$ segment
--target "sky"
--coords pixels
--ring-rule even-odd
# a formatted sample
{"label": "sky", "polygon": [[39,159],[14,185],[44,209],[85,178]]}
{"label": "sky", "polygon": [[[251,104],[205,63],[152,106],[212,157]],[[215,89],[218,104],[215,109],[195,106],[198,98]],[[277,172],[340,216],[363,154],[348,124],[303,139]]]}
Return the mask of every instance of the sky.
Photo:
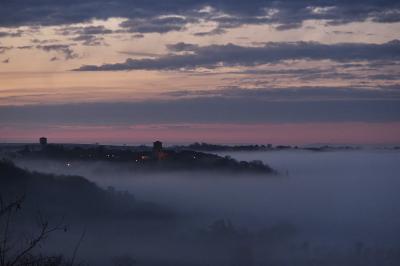
{"label": "sky", "polygon": [[293,144],[300,145],[318,143],[347,144],[400,144],[400,2],[392,0],[316,0],[312,1],[294,0],[168,0],[35,0],[3,0],[0,9],[0,142],[36,142],[39,137],[47,136],[50,142],[58,142],[134,144],[148,143],[158,138],[169,144],[198,142],[226,143]]}

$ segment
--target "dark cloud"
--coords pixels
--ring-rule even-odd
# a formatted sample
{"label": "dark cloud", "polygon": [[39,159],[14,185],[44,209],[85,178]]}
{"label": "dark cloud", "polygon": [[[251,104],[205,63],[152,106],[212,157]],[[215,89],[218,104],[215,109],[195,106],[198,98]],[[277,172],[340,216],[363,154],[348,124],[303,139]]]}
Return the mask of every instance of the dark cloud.
{"label": "dark cloud", "polygon": [[332,33],[336,34],[351,35],[355,33],[351,31],[344,31],[334,30],[336,31],[332,31]]}
{"label": "dark cloud", "polygon": [[[227,74],[244,75],[246,76],[238,76],[240,81],[241,79],[245,80],[248,79],[248,75],[252,75],[254,85],[266,84],[261,80],[266,80],[267,82],[272,78],[278,78],[282,79],[291,78],[295,78],[306,81],[318,79],[365,79],[371,77],[362,72],[368,64],[352,64],[351,71],[349,64],[339,64],[334,66],[328,67],[296,68],[288,68],[284,66],[280,68],[276,66],[274,69],[258,69],[250,68],[234,71],[225,71],[222,73]],[[200,76],[221,75],[221,72],[212,72],[208,71],[204,72],[198,72],[188,71],[189,75],[194,76]],[[398,73],[385,74],[389,76],[394,80],[398,77]]]}
{"label": "dark cloud", "polygon": [[172,17],[153,18],[149,19],[131,19],[123,22],[119,25],[124,28],[129,32],[148,33],[166,33],[172,31],[179,31],[184,29],[189,20],[185,18],[181,17],[174,16]]}
{"label": "dark cloud", "polygon": [[317,72],[319,71],[312,71],[308,73],[305,72],[301,74],[300,71],[297,75],[298,78],[305,81],[321,79],[334,79],[349,80],[353,80],[359,78],[365,79],[366,77],[361,74],[362,73],[352,72],[338,71],[338,69],[333,70],[333,68],[330,72],[330,70],[323,71]]}
{"label": "dark cloud", "polygon": [[156,57],[160,56],[160,54],[154,53],[145,52],[135,51],[120,51],[117,53],[124,54],[137,57]]}
{"label": "dark cloud", "polygon": [[302,23],[300,22],[295,22],[291,23],[281,24],[275,27],[276,30],[281,31],[295,29],[301,28],[302,27]]}
{"label": "dark cloud", "polygon": [[398,9],[391,9],[393,10],[388,9],[381,12],[378,13],[380,14],[374,15],[372,20],[376,22],[385,23],[392,23],[399,22],[400,14],[400,10]]}
{"label": "dark cloud", "polygon": [[241,71],[235,71],[227,72],[225,73],[234,74],[241,74],[262,75],[262,76],[269,75],[298,75],[296,76],[314,75],[332,73],[334,73],[338,70],[334,67],[329,67],[331,68],[303,68],[289,69],[285,68],[275,69],[248,69]]}
{"label": "dark cloud", "polygon": [[238,87],[234,87],[214,90],[183,90],[164,93],[164,95],[176,98],[205,97],[244,98],[250,98],[263,99],[269,101],[312,101],[347,100],[396,100],[400,101],[400,85],[398,86],[385,86],[377,88],[365,87],[356,87],[352,88],[344,87],[298,87],[280,88],[268,89],[264,88],[258,89],[247,89]]}
{"label": "dark cloud", "polygon": [[210,31],[204,32],[199,32],[193,34],[196,36],[210,36],[222,34],[226,32],[226,30],[222,28],[218,27]]}
{"label": "dark cloud", "polygon": [[28,50],[34,48],[34,46],[30,45],[27,45],[23,46],[18,46],[17,48],[21,50]]}
{"label": "dark cloud", "polygon": [[399,80],[400,82],[400,77],[399,73],[393,73],[389,74],[390,73],[386,74],[380,74],[370,75],[369,74],[368,79],[375,80]]}
{"label": "dark cloud", "polygon": [[19,30],[15,31],[0,31],[0,38],[9,37],[18,37],[22,36],[23,31],[22,30]]}
{"label": "dark cloud", "polygon": [[50,45],[37,45],[36,48],[47,52],[51,52],[54,51],[63,54],[65,59],[67,60],[72,59],[74,59],[78,57],[78,55],[72,50],[71,45],[65,44],[54,44]]}
{"label": "dark cloud", "polygon": [[31,43],[36,44],[44,44],[55,43],[59,41],[56,39],[47,39],[43,40],[37,39],[31,39],[31,41],[30,39]]}
{"label": "dark cloud", "polygon": [[104,39],[103,37],[99,37],[95,35],[80,35],[78,36],[70,39],[73,41],[82,43],[82,45],[89,46],[96,46],[105,45]]}
{"label": "dark cloud", "polygon": [[115,32],[103,26],[66,26],[58,30],[58,33],[65,36],[75,36],[69,39],[76,42],[81,42],[82,45],[89,46],[94,46],[105,45],[104,39],[101,35],[111,34]]}
{"label": "dark cloud", "polygon": [[79,27],[75,26],[68,26],[70,27],[65,27],[58,31],[60,34],[65,35],[97,35],[112,34],[113,32],[112,30],[108,29],[103,26],[83,26]]}
{"label": "dark cloud", "polygon": [[8,50],[12,49],[14,47],[10,46],[0,46],[0,54],[4,53]]}
{"label": "dark cloud", "polygon": [[122,125],[168,123],[280,123],[315,122],[400,122],[400,100],[396,99],[374,100],[353,100],[285,101],[271,101],[254,97],[235,97],[231,98],[219,97],[195,97],[197,98],[157,101],[151,101],[128,103],[90,103],[59,105],[48,106],[44,105],[36,106],[0,106],[1,117],[0,124],[49,125],[53,124],[62,125]]}
{"label": "dark cloud", "polygon": [[168,50],[176,52],[190,51],[194,51],[198,49],[199,47],[197,44],[193,44],[181,42],[175,44],[171,44],[167,45]]}
{"label": "dark cloud", "polygon": [[132,37],[132,38],[137,39],[143,38],[145,36],[142,34],[134,34]]}
{"label": "dark cloud", "polygon": [[98,66],[92,65],[85,65],[78,69],[78,71],[114,71],[143,69],[148,70],[167,70],[194,69],[199,67],[212,68],[220,66],[253,66],[279,62],[285,60],[329,60],[341,62],[358,61],[389,60],[389,61],[400,60],[400,40],[394,40],[389,42],[381,44],[352,43],[325,44],[314,42],[265,43],[265,45],[256,47],[245,47],[232,44],[222,45],[214,45],[198,47],[182,44],[172,45],[168,46],[173,49],[177,47],[186,49],[190,46],[191,53],[179,55],[177,54],[170,54],[152,59],[127,59],[124,63],[106,64]]}
{"label": "dark cloud", "polygon": [[[123,24],[128,30],[142,33],[154,32],[163,33],[173,30],[182,30],[189,21],[197,21],[201,20],[217,22],[220,33],[224,29],[235,27],[246,24],[277,24],[280,29],[287,29],[296,27],[306,20],[312,19],[323,20],[335,25],[349,22],[370,20],[381,23],[400,22],[400,2],[396,0],[355,0],[351,1],[337,0],[250,0],[246,1],[238,0],[171,0],[167,1],[157,0],[117,0],[113,1],[103,0],[51,0],[25,1],[3,0],[1,4],[0,15],[0,26],[11,27],[26,25],[61,25],[86,22],[92,19],[106,19],[112,17],[128,18],[128,22]],[[204,7],[211,7],[207,12]]]}

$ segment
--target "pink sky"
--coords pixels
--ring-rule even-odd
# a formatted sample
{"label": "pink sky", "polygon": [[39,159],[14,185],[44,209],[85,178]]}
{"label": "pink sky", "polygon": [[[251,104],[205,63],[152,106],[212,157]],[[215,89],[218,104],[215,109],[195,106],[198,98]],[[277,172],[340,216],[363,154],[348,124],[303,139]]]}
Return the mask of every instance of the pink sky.
{"label": "pink sky", "polygon": [[273,124],[239,125],[229,124],[225,125],[211,124],[156,125],[149,125],[126,127],[85,127],[79,126],[36,128],[29,130],[10,128],[0,128],[1,142],[37,142],[38,137],[45,136],[49,138],[49,142],[62,143],[93,143],[134,144],[149,143],[157,139],[172,144],[199,142],[222,143],[285,144],[298,145],[324,143],[339,144],[378,144],[387,145],[400,143],[400,122],[396,123],[313,123],[291,124]]}

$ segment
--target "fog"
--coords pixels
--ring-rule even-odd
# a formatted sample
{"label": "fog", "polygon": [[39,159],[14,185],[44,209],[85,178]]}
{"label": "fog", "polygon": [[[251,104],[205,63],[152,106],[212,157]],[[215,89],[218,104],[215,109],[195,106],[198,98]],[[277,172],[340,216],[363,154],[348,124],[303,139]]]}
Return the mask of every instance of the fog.
{"label": "fog", "polygon": [[[121,253],[128,253],[133,249],[143,257],[157,254],[162,258],[166,256],[181,258],[190,255],[197,244],[190,248],[183,239],[192,238],[194,233],[220,219],[229,220],[236,227],[255,232],[281,224],[290,224],[296,228],[296,233],[291,236],[289,242],[294,244],[309,243],[315,247],[327,247],[337,250],[352,249],[357,242],[372,247],[400,249],[400,175],[400,152],[385,150],[366,150],[323,152],[300,151],[244,152],[220,153],[241,160],[261,160],[280,172],[281,176],[253,176],[245,175],[231,176],[215,172],[206,172],[132,173],[121,165],[116,166],[108,163],[68,162],[41,161],[15,161],[18,165],[30,169],[61,174],[79,174],[105,188],[111,186],[118,190],[127,190],[140,199],[157,203],[173,209],[179,214],[180,220],[169,236],[149,237],[154,241],[138,244],[138,239],[150,239],[136,235],[136,239],[113,232],[114,239],[103,239],[103,246],[94,248],[90,244],[93,240],[87,239],[86,253],[94,257],[100,250],[107,254],[117,250]],[[174,246],[170,237],[179,239]],[[99,244],[99,235],[94,234],[94,238]],[[128,225],[121,223],[118,227]]]}

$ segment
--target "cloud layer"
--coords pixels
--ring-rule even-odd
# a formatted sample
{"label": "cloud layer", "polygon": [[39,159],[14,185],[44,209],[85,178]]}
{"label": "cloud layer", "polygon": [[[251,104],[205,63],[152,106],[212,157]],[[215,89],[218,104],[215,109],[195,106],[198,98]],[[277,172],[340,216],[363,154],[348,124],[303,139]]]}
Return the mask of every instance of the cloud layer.
{"label": "cloud layer", "polygon": [[213,68],[223,66],[253,66],[265,64],[276,63],[285,60],[328,60],[344,62],[357,61],[390,60],[400,60],[400,40],[394,40],[389,42],[381,44],[352,43],[325,44],[314,42],[291,42],[267,43],[259,47],[248,47],[231,44],[223,45],[219,45],[199,46],[191,44],[180,43],[168,46],[171,51],[185,51],[188,53],[180,54],[173,53],[153,59],[127,59],[124,63],[106,64],[98,66],[92,65],[86,65],[79,68],[78,71],[109,71],[132,70],[144,69],[145,70],[168,70],[191,69],[202,67],[207,68]]}
{"label": "cloud layer", "polygon": [[107,125],[111,126],[120,125],[180,123],[237,123],[241,124],[264,123],[292,123],[315,122],[396,122],[400,121],[400,91],[396,88],[382,88],[378,90],[327,88],[286,88],[288,89],[262,90],[228,89],[207,93],[203,91],[193,92],[182,91],[169,94],[171,100],[150,100],[135,102],[97,103],[86,103],[55,105],[29,106],[6,106],[0,107],[0,124],[9,125],[15,124],[38,125]]}
{"label": "cloud layer", "polygon": [[[303,21],[311,19],[324,20],[331,24],[340,24],[369,19],[381,23],[400,22],[400,2],[393,0],[368,0],[364,1],[358,0],[351,1],[335,0],[314,0],[310,1],[298,0],[251,0],[247,1],[235,0],[172,0],[168,1],[158,0],[117,0],[113,1],[101,0],[72,0],[68,1],[62,0],[51,0],[25,1],[3,0],[0,12],[0,26],[11,27],[25,25],[57,25],[86,22],[95,19],[106,19],[114,17],[126,18],[130,21],[124,25],[133,31],[142,33],[155,32],[161,33],[169,31],[182,29],[187,23],[197,21],[211,21],[216,22],[221,30],[247,24],[276,24],[278,29],[282,30],[299,27]],[[178,15],[185,18],[165,19],[165,16]]]}

